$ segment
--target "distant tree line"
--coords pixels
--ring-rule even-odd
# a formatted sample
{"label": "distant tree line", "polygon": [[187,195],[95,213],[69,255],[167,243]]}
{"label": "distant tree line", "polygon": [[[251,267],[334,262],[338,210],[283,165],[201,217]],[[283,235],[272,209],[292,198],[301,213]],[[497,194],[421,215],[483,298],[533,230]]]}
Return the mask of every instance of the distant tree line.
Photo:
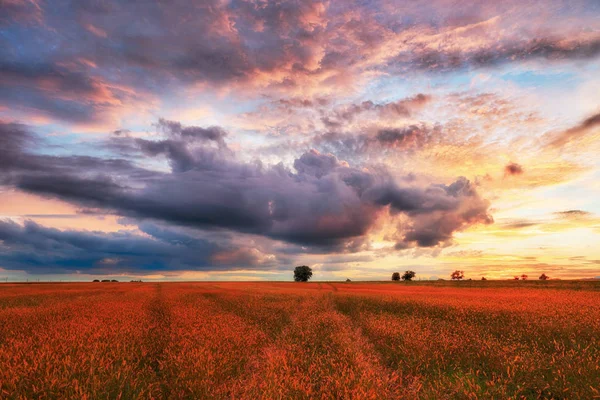
{"label": "distant tree line", "polygon": [[[294,281],[299,282],[306,282],[312,278],[313,272],[309,266],[304,265],[302,266],[298,266],[294,268]],[[393,271],[391,279],[393,281],[412,281],[416,276],[416,272],[411,270],[407,270],[403,273]],[[451,273],[450,277],[452,281],[460,281],[465,279],[465,274],[463,270],[456,270]],[[527,280],[529,275],[523,274],[522,275],[514,277],[514,280]],[[539,280],[546,280],[550,279],[548,275],[543,273],[539,276]],[[484,276],[480,280],[485,281],[489,280]],[[346,279],[346,282],[351,282],[351,279]]]}
{"label": "distant tree line", "polygon": [[[392,275],[392,281],[401,281],[399,280],[407,281],[411,281],[417,274],[413,271],[405,271],[403,275],[398,272],[394,272]],[[465,274],[463,270],[456,270],[450,274],[451,280],[456,281],[460,281],[465,279]],[[520,276],[515,276],[514,279],[517,280],[527,280],[529,275],[523,274]],[[546,280],[550,279],[549,276],[544,273],[541,274],[538,280]],[[487,281],[487,279],[484,275],[481,279],[483,281]]]}

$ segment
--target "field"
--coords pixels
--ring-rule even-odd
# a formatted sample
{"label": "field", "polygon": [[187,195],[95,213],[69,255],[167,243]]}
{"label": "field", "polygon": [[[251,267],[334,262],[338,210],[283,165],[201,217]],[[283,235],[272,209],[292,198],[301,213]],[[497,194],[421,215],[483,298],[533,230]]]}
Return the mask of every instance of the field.
{"label": "field", "polygon": [[597,282],[454,282],[450,283],[132,283],[0,284],[0,398],[247,398],[300,399],[304,398],[503,399],[585,399],[600,398],[600,287]]}

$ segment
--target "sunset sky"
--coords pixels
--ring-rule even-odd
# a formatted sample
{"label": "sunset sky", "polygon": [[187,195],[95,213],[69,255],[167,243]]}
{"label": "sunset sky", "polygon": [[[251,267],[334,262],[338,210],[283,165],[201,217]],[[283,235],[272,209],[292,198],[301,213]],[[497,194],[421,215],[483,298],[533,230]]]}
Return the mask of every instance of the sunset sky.
{"label": "sunset sky", "polygon": [[0,10],[0,279],[89,280],[94,278],[196,280],[291,280],[294,265],[311,265],[316,280],[388,280],[393,271],[415,270],[419,279],[446,277],[455,269],[464,270],[467,278],[507,278],[524,273],[535,279],[543,272],[556,279],[600,277],[600,4],[597,0],[483,1],[432,0],[424,1],[187,1],[1,0]]}

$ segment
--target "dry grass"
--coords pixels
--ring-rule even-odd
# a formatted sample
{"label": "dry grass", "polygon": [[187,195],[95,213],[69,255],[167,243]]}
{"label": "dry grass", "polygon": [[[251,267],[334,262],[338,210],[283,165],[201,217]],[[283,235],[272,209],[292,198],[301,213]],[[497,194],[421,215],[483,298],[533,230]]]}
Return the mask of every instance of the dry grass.
{"label": "dry grass", "polygon": [[0,285],[0,398],[357,398],[418,398],[431,399],[524,398],[585,399],[600,398],[600,293],[598,283],[492,283],[445,282],[440,284],[292,283],[121,283],[21,285]]}

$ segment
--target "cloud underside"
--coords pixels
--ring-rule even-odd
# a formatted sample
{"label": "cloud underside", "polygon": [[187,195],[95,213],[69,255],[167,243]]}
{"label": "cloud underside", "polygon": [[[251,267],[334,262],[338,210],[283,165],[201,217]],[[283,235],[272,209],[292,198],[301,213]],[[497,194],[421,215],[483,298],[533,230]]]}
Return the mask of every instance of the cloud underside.
{"label": "cloud underside", "polygon": [[[237,91],[262,89],[281,93],[338,91],[340,84],[348,86],[381,74],[404,76],[415,73],[434,73],[484,68],[539,59],[553,62],[594,59],[600,54],[600,38],[597,20],[593,18],[593,1],[564,2],[557,0],[544,4],[509,1],[495,5],[485,1],[475,2],[469,7],[456,7],[445,1],[407,3],[400,6],[383,1],[374,3],[348,2],[336,3],[305,0],[296,2],[206,1],[199,4],[176,0],[165,7],[159,2],[150,2],[141,7],[134,2],[116,2],[101,5],[87,1],[65,1],[51,7],[35,2],[10,2],[0,22],[10,35],[0,39],[0,103],[17,111],[80,124],[91,124],[113,121],[122,108],[134,107],[144,101],[143,97],[159,96],[167,91],[175,92],[183,86],[204,85]],[[532,21],[530,15],[538,15],[541,5],[548,12]],[[28,43],[27,51],[19,51],[20,43]]]}
{"label": "cloud underside", "polygon": [[[396,2],[381,0],[365,2],[220,0],[155,2],[115,1],[67,0],[52,3],[11,1],[2,3],[0,46],[0,188],[69,203],[82,215],[107,216],[124,230],[114,233],[54,229],[40,224],[39,210],[0,223],[0,267],[40,273],[84,271],[96,273],[230,269],[238,268],[273,269],[290,262],[323,259],[328,254],[347,258],[439,253],[461,232],[493,222],[492,212],[506,224],[497,224],[505,236],[543,230],[542,221],[510,217],[535,194],[529,190],[581,179],[596,170],[600,119],[593,92],[598,84],[592,70],[600,58],[600,22],[596,0],[501,1],[474,0],[467,5],[447,0]],[[559,215],[575,225],[592,219],[584,210],[570,210]],[[55,216],[46,223],[72,227],[82,223]],[[593,197],[595,186],[583,183],[586,196]],[[576,207],[595,210],[584,202]]]}
{"label": "cloud underside", "polygon": [[[399,248],[441,246],[451,241],[454,233],[475,224],[493,222],[488,212],[489,202],[481,198],[472,183],[461,177],[449,185],[441,184],[417,185],[396,182],[382,167],[374,169],[353,167],[331,155],[312,150],[295,159],[293,171],[282,164],[263,166],[260,162],[242,163],[224,141],[225,132],[217,128],[184,127],[170,121],[159,121],[163,138],[150,141],[119,135],[111,137],[110,145],[128,151],[131,158],[108,159],[88,156],[56,156],[36,154],[28,149],[39,140],[21,124],[1,124],[0,168],[2,184],[30,193],[62,199],[85,209],[98,210],[141,221],[148,220],[205,231],[234,232],[261,237],[319,251],[355,252],[369,248],[368,234],[378,220],[402,218],[393,235]],[[130,160],[141,158],[146,160],[156,158],[164,159],[170,164],[170,171],[158,171],[141,167]]]}

